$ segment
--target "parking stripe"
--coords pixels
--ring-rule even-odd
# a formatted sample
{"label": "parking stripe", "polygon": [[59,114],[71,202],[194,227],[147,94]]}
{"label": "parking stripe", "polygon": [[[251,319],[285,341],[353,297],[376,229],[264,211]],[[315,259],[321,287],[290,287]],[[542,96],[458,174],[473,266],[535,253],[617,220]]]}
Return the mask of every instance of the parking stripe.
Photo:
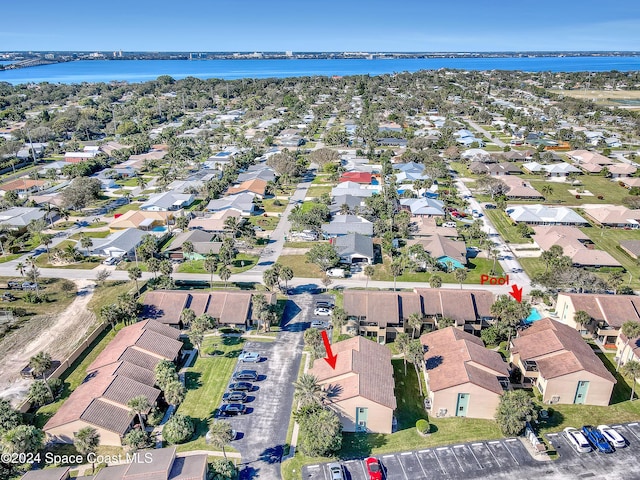
{"label": "parking stripe", "polygon": [[365,468],[364,461],[360,461],[359,464],[360,464],[365,478],[369,475],[368,474]]}
{"label": "parking stripe", "polygon": [[447,473],[446,469],[443,466],[439,458],[438,457],[437,452],[434,451],[434,455],[439,465],[441,471],[446,475]]}
{"label": "parking stripe", "polygon": [[[398,458],[398,463],[399,463],[402,469],[405,479],[405,480],[409,480],[405,470],[404,467],[403,463]],[[410,451],[409,453],[411,453]]]}
{"label": "parking stripe", "polygon": [[412,452],[404,452],[399,455],[411,455],[414,453]]}
{"label": "parking stripe", "polygon": [[628,430],[636,439],[640,440],[640,438],[635,432],[633,428],[629,428],[633,425],[637,425],[637,423],[633,423],[635,424],[630,424],[626,425],[626,430]]}
{"label": "parking stripe", "polygon": [[[487,445],[487,450],[489,451],[496,462],[497,466],[500,467],[501,467],[501,465],[491,448],[490,449]],[[498,443],[500,442],[496,442],[494,443]],[[493,442],[488,442],[491,443]]]}
{"label": "parking stripe", "polygon": [[427,476],[426,471],[425,471],[419,458],[416,453],[416,458],[425,478],[427,478]]}
{"label": "parking stripe", "polygon": [[463,472],[465,471],[463,466],[459,459],[455,453],[455,449],[453,450],[452,451],[454,456],[462,471]]}
{"label": "parking stripe", "polygon": [[510,454],[518,466],[519,465],[520,465],[518,461],[511,451],[508,447],[509,446],[505,443],[504,445],[507,450]]}
{"label": "parking stripe", "polygon": [[473,451],[473,449],[469,448],[474,458],[478,464],[481,469],[483,469],[484,468],[482,464],[481,464]]}

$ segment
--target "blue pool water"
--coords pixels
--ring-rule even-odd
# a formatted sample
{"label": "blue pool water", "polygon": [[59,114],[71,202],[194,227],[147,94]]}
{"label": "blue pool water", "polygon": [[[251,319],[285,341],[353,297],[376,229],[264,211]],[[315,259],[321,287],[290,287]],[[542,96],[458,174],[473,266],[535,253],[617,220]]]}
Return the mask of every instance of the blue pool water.
{"label": "blue pool water", "polygon": [[534,322],[543,318],[539,311],[535,308],[532,308],[529,315],[524,321],[525,324],[530,324]]}
{"label": "blue pool water", "polygon": [[152,228],[152,231],[157,232],[163,232],[167,231],[167,227],[165,226],[157,226]]}

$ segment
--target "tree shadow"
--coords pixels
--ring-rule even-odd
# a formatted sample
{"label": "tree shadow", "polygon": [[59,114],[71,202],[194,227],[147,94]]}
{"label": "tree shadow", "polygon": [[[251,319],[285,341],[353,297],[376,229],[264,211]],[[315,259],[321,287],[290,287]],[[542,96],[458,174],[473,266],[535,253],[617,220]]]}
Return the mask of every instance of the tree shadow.
{"label": "tree shadow", "polygon": [[425,366],[426,370],[431,370],[436,368],[442,364],[443,360],[444,359],[440,356],[434,356],[427,358],[425,362]]}
{"label": "tree shadow", "polygon": [[252,480],[258,478],[259,478],[260,469],[254,467],[250,465],[245,465],[239,472],[239,480]]}
{"label": "tree shadow", "polygon": [[202,373],[198,372],[189,371],[185,373],[185,386],[187,390],[199,389],[202,385],[201,379]]}
{"label": "tree shadow", "polygon": [[547,418],[538,418],[536,425],[535,425],[537,429],[553,429],[563,424],[565,420],[565,416],[558,411],[552,408],[547,408],[548,416]]}
{"label": "tree shadow", "polygon": [[268,448],[264,450],[258,456],[259,460],[264,462],[270,464],[280,463],[283,455],[284,449],[283,445],[276,445],[278,446]]}
{"label": "tree shadow", "polygon": [[387,442],[387,437],[383,434],[351,433],[343,433],[343,440],[341,449],[338,453],[338,457],[343,460],[366,457],[370,456],[373,450],[383,447]]}
{"label": "tree shadow", "polygon": [[335,385],[330,384],[325,388],[325,392],[327,396],[327,399],[331,399],[336,397],[340,395],[343,391],[343,387],[342,386],[337,384]]}
{"label": "tree shadow", "polygon": [[246,340],[240,337],[230,336],[223,336],[222,339],[222,344],[226,346],[237,346],[242,345],[245,341]]}

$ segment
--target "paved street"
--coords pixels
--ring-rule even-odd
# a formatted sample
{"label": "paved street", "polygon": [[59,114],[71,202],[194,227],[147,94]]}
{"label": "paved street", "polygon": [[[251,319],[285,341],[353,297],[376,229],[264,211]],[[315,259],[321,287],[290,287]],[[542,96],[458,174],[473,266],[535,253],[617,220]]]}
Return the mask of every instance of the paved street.
{"label": "paved street", "polygon": [[257,370],[260,380],[254,384],[258,388],[249,394],[253,399],[246,405],[250,410],[248,414],[229,419],[234,429],[240,433],[232,445],[242,454],[241,475],[242,480],[256,479],[273,480],[280,478],[280,467],[293,400],[293,383],[296,379],[300,365],[303,342],[302,330],[312,307],[313,298],[309,293],[289,297],[282,320],[283,329],[274,343],[256,342],[247,342],[244,350],[260,352],[267,359],[256,364],[239,362],[237,368]]}
{"label": "paved street", "polygon": [[[640,450],[640,426],[636,423],[614,426],[628,440],[629,445],[608,455],[595,452],[584,454],[575,453],[562,434],[551,434],[547,436],[557,450],[561,458],[555,461],[541,461],[532,457],[520,439],[514,438],[437,447],[419,450],[379,456],[387,480],[476,479],[484,478],[503,479],[573,480],[577,478],[594,478],[606,480],[633,479],[640,479],[640,473],[633,468]],[[349,480],[368,480],[363,460],[359,459],[343,462]],[[306,466],[303,470],[303,480],[330,480],[326,463]]]}

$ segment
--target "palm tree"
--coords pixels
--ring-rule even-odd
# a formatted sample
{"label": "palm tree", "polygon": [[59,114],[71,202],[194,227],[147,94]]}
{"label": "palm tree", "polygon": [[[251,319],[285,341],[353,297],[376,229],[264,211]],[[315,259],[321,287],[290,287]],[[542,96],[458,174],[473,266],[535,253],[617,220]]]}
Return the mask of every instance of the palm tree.
{"label": "palm tree", "polygon": [[[73,443],[76,450],[82,455],[86,456],[90,453],[95,453],[100,442],[100,436],[98,432],[95,428],[89,426],[80,429],[79,431],[75,433]],[[92,473],[95,469],[95,462],[92,462]]]}
{"label": "palm tree", "polygon": [[29,366],[32,370],[35,376],[41,376],[42,380],[45,384],[49,392],[51,399],[54,399],[54,396],[48,383],[46,380],[45,375],[46,371],[50,369],[52,365],[52,360],[50,354],[46,352],[40,352],[32,357],[29,362]]}
{"label": "palm tree", "polygon": [[185,241],[182,245],[182,250],[183,258],[185,258],[189,259],[194,252],[194,247],[193,243],[189,241]]}
{"label": "palm tree", "polygon": [[366,282],[366,287],[364,288],[368,288],[368,284],[370,279],[374,274],[375,272],[375,268],[371,265],[366,265],[364,268],[363,272],[367,279]]}
{"label": "palm tree", "polygon": [[633,380],[633,383],[631,392],[630,401],[634,399],[635,390],[637,378],[640,377],[640,362],[635,360],[631,360],[624,364],[622,369],[622,373]]}
{"label": "palm tree", "polygon": [[227,286],[227,282],[229,279],[231,275],[231,271],[228,265],[223,265],[218,273],[220,277],[224,282],[225,289]]}
{"label": "palm tree", "polygon": [[420,333],[423,323],[423,316],[419,313],[415,312],[410,314],[407,320],[407,324],[412,330],[412,338],[415,338],[416,332]]}
{"label": "palm tree", "polygon": [[298,409],[309,405],[322,405],[326,397],[326,393],[319,384],[317,379],[314,375],[308,374],[302,374],[296,382],[294,382],[294,397],[298,402]]}
{"label": "palm tree", "polygon": [[415,370],[419,385],[420,395],[423,396],[423,392],[422,383],[420,379],[420,369],[424,361],[424,349],[422,343],[418,340],[413,340],[409,342],[407,350],[408,361],[414,365]]}
{"label": "palm tree", "polygon": [[396,335],[395,343],[398,351],[403,355],[404,371],[406,377],[407,372],[406,370],[407,364],[407,352],[409,347],[410,339],[407,333],[401,332]]}
{"label": "palm tree", "polygon": [[82,235],[80,241],[81,247],[86,250],[87,250],[88,254],[91,255],[91,248],[93,245],[93,240],[89,237],[85,235]]}
{"label": "palm tree", "polygon": [[499,251],[498,249],[493,248],[489,250],[489,254],[493,261],[492,273],[495,274],[496,263],[500,252]]}
{"label": "palm tree", "polygon": [[136,178],[137,184],[139,188],[143,189],[147,186],[147,182],[145,178],[141,175],[137,175]]}
{"label": "palm tree", "polygon": [[41,236],[41,243],[46,246],[45,247],[47,252],[47,259],[49,262],[50,254],[49,247],[53,242],[53,235],[49,234],[44,234],[42,235]]}
{"label": "palm tree", "polygon": [[180,321],[182,324],[184,328],[188,328],[196,317],[195,312],[189,308],[184,308],[186,309],[183,309],[180,315]]}
{"label": "palm tree", "polygon": [[576,324],[581,326],[582,328],[590,323],[592,319],[591,315],[587,312],[583,310],[580,310],[575,312],[574,316],[574,320]]}
{"label": "palm tree", "polygon": [[129,279],[134,281],[136,286],[136,291],[139,292],[139,288],[138,281],[142,276],[142,270],[138,267],[135,267],[135,266],[128,269],[128,275]]}
{"label": "palm tree", "polygon": [[402,274],[404,270],[404,266],[401,260],[399,259],[394,261],[393,261],[390,266],[391,274],[393,275],[394,281],[394,292],[396,289],[396,281],[398,276],[402,275]]}
{"label": "palm tree", "polygon": [[292,280],[294,276],[292,268],[288,266],[284,266],[280,268],[279,276],[285,283],[285,289],[288,290],[288,281]]}
{"label": "palm tree", "polygon": [[228,421],[212,419],[209,422],[209,428],[207,438],[210,444],[217,448],[221,448],[225,459],[227,459],[226,455],[225,446],[231,442],[234,438],[233,430]]}
{"label": "palm tree", "polygon": [[462,289],[462,284],[467,277],[468,273],[467,269],[466,268],[462,268],[460,269],[456,269],[454,273],[454,275],[456,279],[460,284],[460,289]]}
{"label": "palm tree", "polygon": [[24,278],[26,269],[26,265],[21,262],[19,262],[16,266],[16,270],[19,271],[20,275]]}
{"label": "palm tree", "polygon": [[541,187],[540,191],[546,199],[546,197],[552,194],[554,190],[552,186],[548,184],[546,184]]}
{"label": "palm tree", "polygon": [[622,359],[631,340],[636,338],[640,336],[640,323],[633,321],[627,321],[622,324],[620,331],[626,338],[626,340],[622,351],[618,357],[616,371],[619,370]]}
{"label": "palm tree", "polygon": [[431,288],[440,288],[442,285],[442,279],[439,275],[435,274],[431,276],[429,280],[429,284]]}
{"label": "palm tree", "polygon": [[217,269],[217,260],[214,256],[210,255],[205,258],[203,263],[203,267],[206,271],[210,273],[210,287],[212,291],[213,289],[213,276]]}
{"label": "palm tree", "polygon": [[138,396],[131,398],[127,404],[131,415],[137,415],[142,431],[144,432],[146,431],[143,419],[143,415],[150,410],[151,406],[148,399],[145,395],[138,395]]}
{"label": "palm tree", "polygon": [[235,238],[240,230],[241,225],[237,217],[230,216],[225,219],[224,224],[224,231],[229,234],[230,238]]}

